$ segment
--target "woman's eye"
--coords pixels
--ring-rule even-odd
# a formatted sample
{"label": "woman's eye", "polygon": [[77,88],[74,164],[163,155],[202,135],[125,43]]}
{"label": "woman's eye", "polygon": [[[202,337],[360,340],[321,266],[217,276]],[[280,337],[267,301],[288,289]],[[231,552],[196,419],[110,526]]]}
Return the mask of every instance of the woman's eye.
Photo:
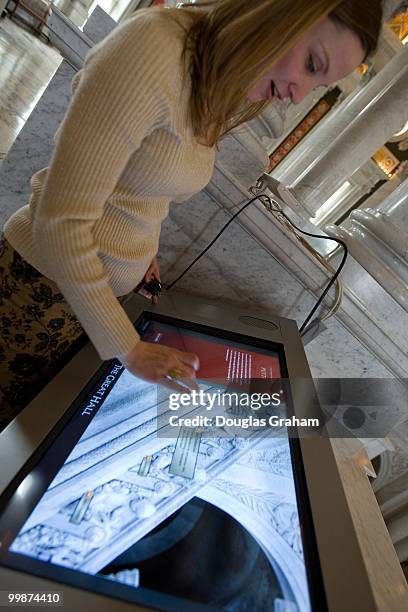
{"label": "woman's eye", "polygon": [[316,72],[316,68],[314,63],[313,56],[311,55],[309,55],[309,58],[307,67],[309,71],[309,72],[314,73]]}

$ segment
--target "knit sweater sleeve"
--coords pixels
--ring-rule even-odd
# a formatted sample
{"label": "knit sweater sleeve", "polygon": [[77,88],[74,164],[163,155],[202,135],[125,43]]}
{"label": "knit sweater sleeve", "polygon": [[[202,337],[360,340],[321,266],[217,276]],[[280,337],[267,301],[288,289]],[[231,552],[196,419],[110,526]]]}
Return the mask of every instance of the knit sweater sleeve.
{"label": "knit sweater sleeve", "polygon": [[140,338],[112,290],[92,233],[92,228],[103,212],[104,204],[112,192],[131,155],[141,144],[142,140],[154,130],[165,125],[169,117],[169,106],[166,94],[166,85],[172,77],[169,49],[162,40],[157,41],[157,30],[149,8],[119,26],[103,41],[95,46],[87,56],[71,102],[60,128],[44,188],[33,221],[33,235],[35,247],[39,257],[67,300],[103,360],[131,351]]}

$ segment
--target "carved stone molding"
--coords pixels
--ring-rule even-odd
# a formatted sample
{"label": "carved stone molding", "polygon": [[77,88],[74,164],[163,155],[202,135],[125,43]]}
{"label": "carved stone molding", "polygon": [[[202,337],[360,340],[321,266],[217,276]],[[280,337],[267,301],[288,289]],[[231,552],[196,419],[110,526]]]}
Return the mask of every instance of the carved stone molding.
{"label": "carved stone molding", "polygon": [[406,223],[408,219],[408,178],[384,200],[376,210],[366,208],[362,210],[356,210],[351,213],[347,228],[331,225],[325,226],[325,231],[330,235],[344,240],[353,256],[381,285],[404,309],[408,311],[408,233],[406,229]]}

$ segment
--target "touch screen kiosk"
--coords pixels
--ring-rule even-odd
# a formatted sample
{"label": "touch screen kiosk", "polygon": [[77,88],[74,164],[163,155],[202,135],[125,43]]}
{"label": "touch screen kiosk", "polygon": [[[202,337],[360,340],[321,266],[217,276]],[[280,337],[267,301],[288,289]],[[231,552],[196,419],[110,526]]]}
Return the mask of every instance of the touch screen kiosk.
{"label": "touch screen kiosk", "polygon": [[[310,374],[296,323],[264,312],[210,302],[179,293],[164,295],[155,307],[136,294],[125,305],[143,340],[165,344],[198,354],[201,363],[197,378],[201,394],[186,402],[170,391],[132,376],[116,361],[102,362],[89,343],[0,435],[0,583],[4,603],[38,602],[42,607],[64,605],[66,610],[125,610],[152,609],[186,611],[202,610],[295,612],[355,610],[373,612],[378,609],[332,446],[321,428],[304,437],[295,437],[296,427],[262,425],[260,414],[268,418],[319,416]],[[259,389],[284,402],[271,401],[266,411],[258,412]],[[226,396],[236,398],[228,405],[222,404]],[[239,403],[244,395],[252,404]]]}

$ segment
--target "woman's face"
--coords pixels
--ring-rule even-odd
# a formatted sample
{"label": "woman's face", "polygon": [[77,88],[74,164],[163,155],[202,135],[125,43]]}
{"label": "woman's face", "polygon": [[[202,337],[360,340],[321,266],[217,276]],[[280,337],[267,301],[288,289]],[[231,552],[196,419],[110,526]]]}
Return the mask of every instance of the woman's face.
{"label": "woman's face", "polygon": [[364,61],[365,51],[359,38],[353,31],[326,17],[307,30],[291,49],[272,66],[270,70],[257,84],[247,97],[252,102],[264,101],[276,97],[282,99],[289,98],[293,104],[297,104],[318,86],[326,86],[343,78],[353,71]]}

